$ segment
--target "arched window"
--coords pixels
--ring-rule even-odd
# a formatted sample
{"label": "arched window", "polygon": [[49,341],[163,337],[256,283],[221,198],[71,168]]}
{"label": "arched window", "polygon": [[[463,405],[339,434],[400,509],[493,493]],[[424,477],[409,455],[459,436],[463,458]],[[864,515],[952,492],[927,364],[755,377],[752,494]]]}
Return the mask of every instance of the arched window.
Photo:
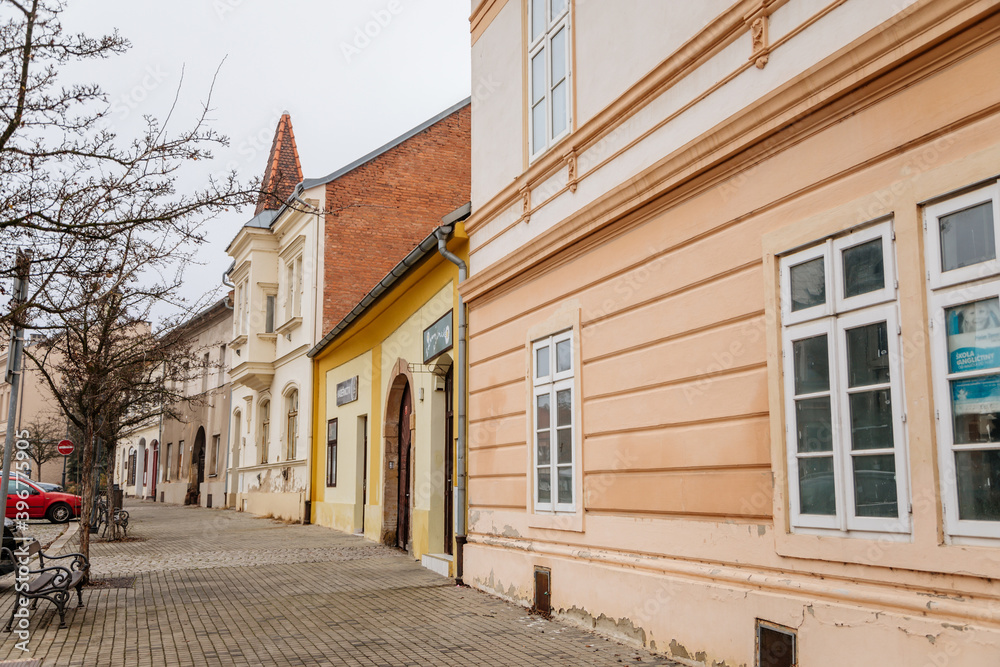
{"label": "arched window", "polygon": [[128,478],[127,485],[134,485],[136,478],[136,466],[137,462],[136,451],[134,448],[130,450],[128,462]]}
{"label": "arched window", "polygon": [[270,431],[270,402],[266,400],[260,404],[259,412],[260,416],[260,442],[259,449],[261,457],[260,462],[265,465],[268,461],[268,454]]}
{"label": "arched window", "polygon": [[296,457],[298,426],[298,394],[297,390],[293,390],[288,395],[286,400],[287,412],[286,437],[287,451],[287,460],[294,460]]}

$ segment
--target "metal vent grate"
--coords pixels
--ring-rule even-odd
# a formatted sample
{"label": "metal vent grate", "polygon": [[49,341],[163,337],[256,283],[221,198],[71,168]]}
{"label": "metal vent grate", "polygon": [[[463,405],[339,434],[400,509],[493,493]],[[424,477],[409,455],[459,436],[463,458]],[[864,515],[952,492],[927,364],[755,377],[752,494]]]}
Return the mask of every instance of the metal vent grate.
{"label": "metal vent grate", "polygon": [[546,616],[550,615],[551,611],[551,570],[548,568],[536,567],[534,571],[534,582],[535,586],[534,597],[534,606],[533,611],[539,614]]}
{"label": "metal vent grate", "polygon": [[757,619],[756,637],[757,651],[756,667],[796,667],[797,663],[796,648],[796,635],[794,629]]}
{"label": "metal vent grate", "polygon": [[208,508],[212,508],[213,506],[213,498],[212,494],[207,494],[206,507]]}
{"label": "metal vent grate", "polygon": [[106,578],[102,579],[91,579],[87,585],[88,587],[107,589],[129,589],[134,588],[136,577],[131,577]]}

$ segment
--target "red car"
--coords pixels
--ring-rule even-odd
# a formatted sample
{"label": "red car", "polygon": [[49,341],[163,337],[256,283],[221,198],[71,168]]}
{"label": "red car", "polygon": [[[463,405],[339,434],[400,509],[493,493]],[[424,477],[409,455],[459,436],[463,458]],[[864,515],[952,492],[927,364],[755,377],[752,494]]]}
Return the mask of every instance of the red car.
{"label": "red car", "polygon": [[17,479],[10,479],[9,486],[6,513],[6,517],[14,519],[18,511],[25,511],[24,506],[18,509],[18,502],[24,502],[29,519],[46,519],[53,523],[64,523],[80,515],[82,500],[80,496],[61,492],[47,492],[30,480]]}

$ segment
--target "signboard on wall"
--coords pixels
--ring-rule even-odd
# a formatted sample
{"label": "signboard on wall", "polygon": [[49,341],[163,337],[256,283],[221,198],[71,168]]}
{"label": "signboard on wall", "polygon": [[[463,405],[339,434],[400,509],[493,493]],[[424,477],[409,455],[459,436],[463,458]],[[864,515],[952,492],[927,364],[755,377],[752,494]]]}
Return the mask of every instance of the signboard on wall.
{"label": "signboard on wall", "polygon": [[355,376],[337,384],[336,391],[336,405],[340,406],[357,400],[358,396],[358,376]]}
{"label": "signboard on wall", "polygon": [[435,357],[452,348],[453,344],[453,332],[452,311],[451,310],[423,331],[423,349],[424,363],[427,363]]}

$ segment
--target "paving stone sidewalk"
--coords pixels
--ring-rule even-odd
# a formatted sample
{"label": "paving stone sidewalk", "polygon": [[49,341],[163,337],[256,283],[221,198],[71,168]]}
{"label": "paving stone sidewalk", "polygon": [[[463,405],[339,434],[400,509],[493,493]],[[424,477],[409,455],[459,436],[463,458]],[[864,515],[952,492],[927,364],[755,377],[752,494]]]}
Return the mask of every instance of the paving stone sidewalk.
{"label": "paving stone sidewalk", "polygon": [[[660,656],[626,647],[576,628],[532,616],[523,609],[462,586],[425,569],[402,552],[322,527],[291,525],[231,511],[190,508],[134,501],[126,507],[131,512],[130,542],[92,544],[92,570],[96,579],[125,578],[124,588],[94,587],[84,589],[85,608],[67,612],[68,629],[59,630],[52,604],[42,601],[32,618],[28,655],[15,648],[16,637],[0,633],[0,660],[37,658],[47,667],[242,665],[342,665],[363,666],[442,665],[532,665],[559,666],[676,665]],[[1,613],[8,614],[12,600],[13,576],[0,579]],[[75,536],[63,551],[76,550]]]}

